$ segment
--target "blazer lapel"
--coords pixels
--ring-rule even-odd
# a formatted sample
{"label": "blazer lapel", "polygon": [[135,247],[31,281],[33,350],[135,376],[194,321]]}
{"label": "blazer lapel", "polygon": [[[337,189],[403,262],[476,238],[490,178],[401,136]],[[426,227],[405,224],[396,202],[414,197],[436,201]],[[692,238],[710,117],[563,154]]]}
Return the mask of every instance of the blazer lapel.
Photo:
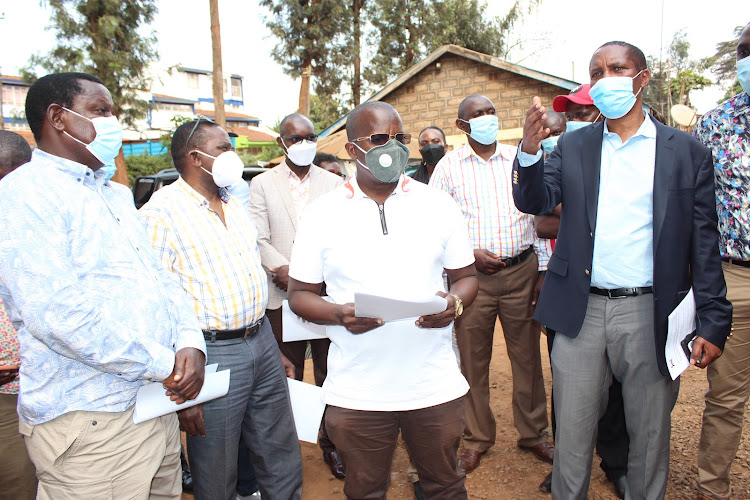
{"label": "blazer lapel", "polygon": [[675,155],[673,140],[674,136],[674,130],[655,121],[656,127],[656,146],[654,175],[653,198],[653,219],[654,241],[653,249],[655,253],[658,244],[666,213],[668,198],[668,189],[674,173]]}
{"label": "blazer lapel", "polygon": [[586,208],[588,218],[591,232],[595,232],[597,214],[601,161],[603,122],[591,125],[582,139],[581,160]]}
{"label": "blazer lapel", "polygon": [[282,200],[286,208],[295,231],[297,230],[297,218],[295,209],[291,194],[291,188],[286,172],[280,169],[276,168],[272,171],[275,173],[274,180],[280,194]]}
{"label": "blazer lapel", "polygon": [[315,165],[311,165],[308,175],[310,176],[310,185],[308,195],[308,204],[319,196],[324,193],[323,188],[319,174],[321,173]]}

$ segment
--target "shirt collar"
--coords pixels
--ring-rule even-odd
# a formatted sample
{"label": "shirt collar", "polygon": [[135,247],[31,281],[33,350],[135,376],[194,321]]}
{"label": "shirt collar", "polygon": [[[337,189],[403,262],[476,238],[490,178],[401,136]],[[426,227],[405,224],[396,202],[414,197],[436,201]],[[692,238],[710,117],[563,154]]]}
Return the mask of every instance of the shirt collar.
{"label": "shirt collar", "polygon": [[[180,176],[176,182],[179,187],[198,205],[208,207],[210,204],[206,197],[199,193]],[[230,195],[226,188],[219,188],[219,194],[222,202],[226,204],[229,203]]]}
{"label": "shirt collar", "polygon": [[[652,120],[649,115],[644,112],[645,119],[639,128],[633,136],[629,140],[635,137],[642,136],[647,138],[656,139],[656,128]],[[603,133],[605,137],[610,136],[615,136],[620,137],[617,134],[608,130],[607,119],[605,119],[604,124]]]}
{"label": "shirt collar", "polygon": [[[465,160],[472,156],[474,156],[482,162],[485,161],[480,157],[479,157],[468,142],[468,140],[458,151],[458,155],[460,160]],[[497,156],[500,156],[504,159],[512,162],[515,158],[513,156],[509,156],[508,153],[507,148],[501,147],[500,143],[496,141],[495,143],[496,147],[495,151],[490,158],[490,161]]]}
{"label": "shirt collar", "polygon": [[[356,171],[345,181],[344,186],[349,192],[347,196],[348,199],[356,198],[357,199],[365,198],[370,199],[360,188],[357,182],[356,175]],[[391,196],[408,194],[411,190],[411,186],[414,181],[409,177],[402,173],[398,183]]]}
{"label": "shirt collar", "polygon": [[105,173],[101,168],[95,171],[88,167],[75,161],[60,157],[44,151],[37,147],[32,153],[32,157],[38,159],[55,164],[60,171],[69,175],[79,182],[92,187],[97,188],[105,184]]}
{"label": "shirt collar", "polygon": [[285,159],[285,161],[281,163],[280,168],[289,176],[293,176],[295,177],[301,182],[308,178],[310,175],[311,168],[309,169],[308,170],[307,174],[300,179],[295,172],[292,171],[288,164],[288,159]]}

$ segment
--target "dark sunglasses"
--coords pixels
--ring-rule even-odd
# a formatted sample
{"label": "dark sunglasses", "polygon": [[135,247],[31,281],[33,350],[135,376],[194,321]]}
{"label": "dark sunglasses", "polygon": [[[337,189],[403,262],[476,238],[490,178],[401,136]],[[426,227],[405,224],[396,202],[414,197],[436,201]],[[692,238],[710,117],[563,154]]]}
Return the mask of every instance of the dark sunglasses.
{"label": "dark sunglasses", "polygon": [[293,145],[298,143],[304,140],[311,142],[317,142],[318,138],[318,135],[314,134],[303,136],[298,135],[282,137],[282,138]]}
{"label": "dark sunglasses", "polygon": [[189,144],[191,139],[198,127],[201,121],[205,121],[207,122],[214,123],[214,121],[202,115],[198,115],[194,125],[192,128],[190,133],[187,138],[185,145],[185,153],[189,155]]}
{"label": "dark sunglasses", "polygon": [[394,139],[403,144],[409,144],[412,138],[411,134],[398,133],[393,135],[385,133],[376,133],[369,136],[362,137],[355,139],[351,140],[351,142],[357,142],[361,141],[368,140],[375,146],[385,145],[389,140]]}

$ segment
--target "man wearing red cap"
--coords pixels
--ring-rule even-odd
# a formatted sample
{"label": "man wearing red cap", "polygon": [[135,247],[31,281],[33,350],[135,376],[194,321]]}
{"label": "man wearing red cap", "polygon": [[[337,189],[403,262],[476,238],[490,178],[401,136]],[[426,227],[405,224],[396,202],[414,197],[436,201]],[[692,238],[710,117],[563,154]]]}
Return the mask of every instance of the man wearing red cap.
{"label": "man wearing red cap", "polygon": [[[609,392],[608,405],[604,414],[599,421],[596,445],[597,454],[601,457],[601,467],[609,481],[613,483],[618,498],[624,498],[627,487],[626,475],[629,444],[629,437],[626,429],[621,384],[613,377]],[[566,95],[558,95],[553,101],[554,112],[564,113],[567,121],[566,131],[573,130],[587,126],[599,119],[601,114],[589,95],[590,84],[583,84]],[[556,238],[560,220],[561,205],[557,206],[551,215],[536,216],[537,234],[544,238]],[[551,473],[539,487],[544,491],[551,492]],[[555,332],[547,328],[548,349],[551,354]],[[552,425],[554,434],[556,427],[553,402],[553,412]]]}

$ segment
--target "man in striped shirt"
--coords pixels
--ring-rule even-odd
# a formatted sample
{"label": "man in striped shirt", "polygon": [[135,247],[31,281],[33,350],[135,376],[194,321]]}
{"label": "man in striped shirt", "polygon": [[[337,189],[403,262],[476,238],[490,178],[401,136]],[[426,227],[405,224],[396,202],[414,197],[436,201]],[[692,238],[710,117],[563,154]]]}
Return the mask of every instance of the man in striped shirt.
{"label": "man in striped shirt", "polygon": [[176,182],[158,191],[141,210],[153,247],[191,299],[206,341],[208,364],[219,363],[218,370],[229,368],[231,372],[229,392],[225,397],[179,412],[180,425],[188,434],[187,442],[196,499],[234,499],[237,480],[237,458],[241,433],[250,451],[252,463],[263,498],[298,499],[301,495],[302,472],[300,450],[292,416],[282,358],[268,322],[264,317],[268,296],[267,277],[262,267],[258,246],[258,233],[250,218],[247,208],[229,195],[225,187],[241,179],[242,165],[226,132],[212,121],[201,119],[181,125],[175,132],[170,151],[180,176]]}
{"label": "man in striped shirt", "polygon": [[467,474],[478,466],[482,455],[495,444],[496,426],[489,399],[489,371],[496,318],[501,321],[513,372],[513,412],[515,425],[520,435],[518,446],[551,463],[554,448],[547,440],[548,419],[540,352],[540,325],[533,319],[534,303],[540,289],[550,252],[548,240],[539,240],[536,234],[533,217],[518,211],[513,202],[511,177],[516,148],[497,143],[498,123],[495,107],[489,99],[480,95],[472,95],[463,100],[458,109],[457,127],[468,136],[468,143],[447,154],[437,165],[429,184],[450,194],[462,209],[473,244],[480,290],[475,301],[455,323],[462,371],[471,387],[466,399],[466,426],[464,434],[464,448],[459,458],[459,465]]}

